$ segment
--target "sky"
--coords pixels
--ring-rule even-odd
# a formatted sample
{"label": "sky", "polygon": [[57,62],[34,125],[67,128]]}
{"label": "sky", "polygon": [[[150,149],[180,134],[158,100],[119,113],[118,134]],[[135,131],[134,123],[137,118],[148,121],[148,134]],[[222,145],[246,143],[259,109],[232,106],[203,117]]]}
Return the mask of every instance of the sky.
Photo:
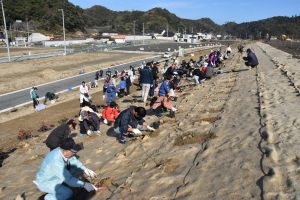
{"label": "sky", "polygon": [[189,19],[199,19],[207,16],[220,25],[230,21],[237,22],[238,23],[254,21],[275,16],[287,16],[300,15],[300,0],[70,0],[68,1],[83,8],[89,8],[95,5],[100,5],[115,11],[134,10],[146,11],[152,8],[157,7],[165,8],[179,17]]}

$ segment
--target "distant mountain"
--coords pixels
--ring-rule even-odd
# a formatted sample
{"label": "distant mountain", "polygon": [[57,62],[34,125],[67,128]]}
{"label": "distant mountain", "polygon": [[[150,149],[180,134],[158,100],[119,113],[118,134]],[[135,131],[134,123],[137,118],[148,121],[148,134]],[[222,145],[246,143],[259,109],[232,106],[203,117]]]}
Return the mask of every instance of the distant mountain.
{"label": "distant mountain", "polygon": [[232,22],[225,24],[222,26],[223,30],[230,34],[240,37],[245,38],[251,38],[256,39],[261,37],[266,36],[267,32],[270,35],[275,36],[279,36],[283,34],[285,34],[291,38],[300,38],[300,16],[294,16],[292,17],[274,17],[262,20],[244,23],[238,24]]}
{"label": "distant mountain", "polygon": [[[245,38],[260,38],[268,33],[271,35],[279,35],[284,34],[294,38],[300,38],[300,17],[296,16],[292,17],[274,17],[257,21],[238,24],[233,22],[230,22],[220,26],[208,18],[204,18],[196,20],[184,19],[180,18],[174,14],[165,9],[159,8],[154,8],[146,12],[140,11],[120,11],[122,12],[113,11],[102,6],[94,6],[86,10],[74,5],[67,0],[4,0],[4,7],[6,14],[7,26],[13,29],[24,30],[28,30],[24,22],[21,28],[15,20],[29,21],[29,30],[51,33],[56,32],[60,33],[62,29],[62,21],[61,12],[57,9],[64,9],[65,15],[65,25],[68,32],[74,32],[79,30],[84,31],[88,28],[94,28],[105,27],[117,32],[127,34],[133,34],[133,21],[135,21],[135,30],[137,34],[141,34],[144,25],[146,33],[160,32],[168,27],[169,31],[174,32],[211,32],[217,34],[231,34],[229,35]],[[0,15],[0,24],[2,24],[2,15]]]}

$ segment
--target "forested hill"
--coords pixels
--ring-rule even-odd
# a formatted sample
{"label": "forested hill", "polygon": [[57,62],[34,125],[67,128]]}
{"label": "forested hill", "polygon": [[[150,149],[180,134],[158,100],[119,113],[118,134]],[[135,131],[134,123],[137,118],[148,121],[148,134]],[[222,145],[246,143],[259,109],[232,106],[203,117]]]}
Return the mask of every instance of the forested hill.
{"label": "forested hill", "polygon": [[[14,24],[16,20],[29,21],[29,26],[31,31],[36,31],[52,33],[61,31],[62,27],[62,18],[60,9],[64,9],[65,17],[65,25],[68,32],[74,32],[79,30],[84,32],[87,28],[91,28],[108,27],[113,30],[122,33],[128,34],[133,32],[133,23],[135,20],[136,28],[136,33],[141,33],[144,22],[145,32],[147,33],[160,32],[168,27],[169,31],[176,32],[179,30],[181,32],[210,32],[218,34],[230,34],[239,37],[246,37],[258,38],[268,33],[271,35],[279,35],[284,34],[294,38],[300,38],[300,17],[275,17],[253,22],[237,24],[233,22],[230,22],[220,26],[208,18],[204,18],[197,20],[182,19],[165,9],[159,8],[154,8],[146,12],[140,11],[126,11],[118,12],[110,10],[102,6],[94,6],[88,9],[83,9],[65,0],[4,0],[4,6],[8,28]],[[0,23],[3,24],[2,15],[0,15]]]}

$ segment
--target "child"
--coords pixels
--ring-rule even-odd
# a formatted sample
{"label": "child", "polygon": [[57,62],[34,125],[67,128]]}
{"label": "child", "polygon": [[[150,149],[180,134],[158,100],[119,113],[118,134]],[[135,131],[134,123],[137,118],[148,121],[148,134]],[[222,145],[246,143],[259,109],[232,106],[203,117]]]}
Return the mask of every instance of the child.
{"label": "child", "polygon": [[105,97],[105,95],[107,90],[109,81],[110,81],[110,77],[107,77],[104,83],[103,88],[103,94],[102,99],[104,103],[105,100],[106,95]]}
{"label": "child", "polygon": [[112,101],[109,106],[106,106],[102,113],[102,117],[103,123],[108,125],[111,126],[112,124],[118,116],[119,114],[118,105],[113,101]]}
{"label": "child", "polygon": [[120,83],[119,88],[120,86],[119,97],[121,98],[125,96],[125,94],[126,82],[124,77],[121,77]]}
{"label": "child", "polygon": [[131,85],[132,81],[131,83],[131,78],[128,74],[127,72],[125,76],[126,84],[126,95],[130,95],[130,89]]}

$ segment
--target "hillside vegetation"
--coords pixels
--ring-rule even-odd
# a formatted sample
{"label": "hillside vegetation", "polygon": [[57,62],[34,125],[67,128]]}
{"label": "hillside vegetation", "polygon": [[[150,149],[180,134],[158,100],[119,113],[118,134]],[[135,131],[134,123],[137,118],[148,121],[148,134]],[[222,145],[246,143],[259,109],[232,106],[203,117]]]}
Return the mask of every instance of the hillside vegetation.
{"label": "hillside vegetation", "polygon": [[[285,34],[292,38],[300,38],[300,17],[296,16],[290,17],[274,17],[258,21],[244,23],[238,24],[233,22],[229,22],[223,25],[219,25],[208,18],[204,18],[196,20],[183,19],[178,17],[174,14],[165,9],[159,8],[154,8],[146,12],[140,11],[127,11],[117,12],[98,5],[87,9],[83,9],[71,3],[67,0],[13,0],[4,0],[4,7],[6,14],[7,26],[16,29],[16,27],[20,30],[27,30],[26,23],[21,24],[15,23],[16,20],[29,21],[29,27],[30,31],[36,31],[52,33],[61,32],[62,26],[62,21],[61,12],[57,9],[64,9],[65,15],[65,25],[68,32],[74,32],[79,30],[84,32],[88,28],[95,28],[108,27],[112,30],[122,33],[127,34],[133,33],[133,22],[136,21],[136,33],[141,33],[144,25],[146,33],[160,32],[168,27],[170,31],[175,32],[211,32],[217,34],[228,34],[243,38],[259,38],[264,36],[268,33],[277,36]],[[2,23],[2,14],[0,17]]]}

